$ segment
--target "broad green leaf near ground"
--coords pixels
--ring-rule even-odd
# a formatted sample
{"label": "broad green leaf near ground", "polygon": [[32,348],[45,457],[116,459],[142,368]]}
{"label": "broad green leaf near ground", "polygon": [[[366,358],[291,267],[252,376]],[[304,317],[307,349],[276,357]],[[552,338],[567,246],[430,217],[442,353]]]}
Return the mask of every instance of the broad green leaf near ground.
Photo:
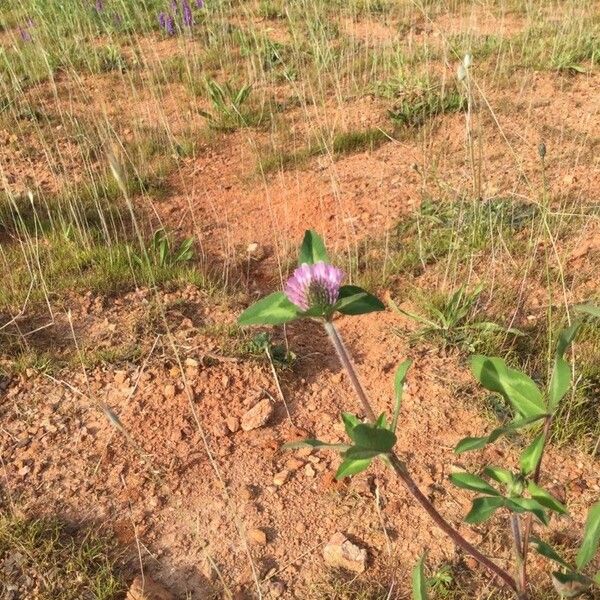
{"label": "broad green leaf near ground", "polygon": [[512,406],[515,411],[524,418],[529,418],[541,415],[546,412],[542,394],[538,387],[532,379],[523,373],[507,366],[505,360],[477,355],[471,358],[471,370],[476,379],[488,390],[501,394]]}

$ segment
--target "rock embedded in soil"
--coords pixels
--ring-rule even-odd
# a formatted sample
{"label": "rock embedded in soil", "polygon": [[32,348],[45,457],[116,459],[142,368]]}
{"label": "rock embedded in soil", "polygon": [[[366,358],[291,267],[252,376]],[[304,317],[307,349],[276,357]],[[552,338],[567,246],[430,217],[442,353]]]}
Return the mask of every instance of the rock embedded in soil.
{"label": "rock embedded in soil", "polygon": [[264,546],[267,544],[267,538],[266,534],[263,530],[258,528],[248,530],[248,540],[255,545]]}
{"label": "rock embedded in soil", "polygon": [[228,417],[226,420],[226,424],[228,428],[231,433],[235,433],[239,430],[240,426],[240,420],[235,417]]}
{"label": "rock embedded in soil", "polygon": [[273,412],[273,407],[268,399],[263,399],[246,412],[242,417],[241,422],[241,426],[244,431],[250,431],[258,428],[266,424]]}
{"label": "rock embedded in soil", "polygon": [[274,475],[273,481],[273,485],[280,486],[284,485],[287,481],[289,477],[289,471],[285,470],[282,470]]}
{"label": "rock embedded in soil", "polygon": [[282,581],[274,580],[269,583],[269,593],[271,597],[275,598],[279,598],[285,593],[286,589],[285,585]]}
{"label": "rock embedded in soil", "polygon": [[137,576],[132,583],[126,596],[126,600],[176,600],[174,595],[159,584],[148,577]]}
{"label": "rock embedded in soil", "polygon": [[326,545],[323,550],[323,557],[326,564],[331,567],[344,569],[358,573],[362,573],[366,570],[367,554],[366,550],[354,544],[342,533],[340,532],[334,534]]}

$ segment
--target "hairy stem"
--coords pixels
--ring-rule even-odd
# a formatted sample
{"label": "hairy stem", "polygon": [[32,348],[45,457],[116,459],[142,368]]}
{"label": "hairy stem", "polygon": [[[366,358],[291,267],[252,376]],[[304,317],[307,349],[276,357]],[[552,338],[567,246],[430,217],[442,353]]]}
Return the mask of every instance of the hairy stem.
{"label": "hairy stem", "polygon": [[512,513],[510,519],[511,530],[513,539],[513,547],[517,569],[517,582],[520,592],[525,593],[526,583],[522,578],[523,570],[523,545],[521,531],[521,524],[519,515]]}
{"label": "hairy stem", "polygon": [[[470,543],[451,525],[442,516],[427,497],[419,488],[402,461],[393,452],[388,455],[389,462],[410,493],[429,515],[439,528],[450,537],[455,544],[485,567],[494,575],[500,578],[509,588],[518,593],[519,591],[515,581],[508,572],[503,569],[482,553]],[[360,401],[367,418],[372,421],[376,419],[375,414],[370,404],[367,396],[361,384],[349,354],[337,330],[332,322],[326,321],[324,325],[326,331]]]}
{"label": "hairy stem", "polygon": [[[520,567],[519,580],[521,589],[525,591],[527,587],[527,563],[529,543],[533,520],[533,515],[529,513],[525,519],[525,523],[523,531],[522,548],[521,554],[522,558]],[[544,424],[543,435],[544,444],[540,458],[534,472],[533,480],[535,484],[539,484],[542,462],[552,423],[552,415],[546,417]]]}

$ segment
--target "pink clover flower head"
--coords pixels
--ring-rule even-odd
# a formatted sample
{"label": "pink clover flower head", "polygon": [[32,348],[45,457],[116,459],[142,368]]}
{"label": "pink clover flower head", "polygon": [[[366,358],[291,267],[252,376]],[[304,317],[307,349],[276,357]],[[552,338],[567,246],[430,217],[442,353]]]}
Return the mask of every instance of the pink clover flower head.
{"label": "pink clover flower head", "polygon": [[324,262],[318,262],[314,264],[303,264],[296,269],[285,285],[285,294],[290,301],[304,311],[313,308],[327,309],[335,304],[339,297],[340,286],[345,276],[344,272],[340,269]]}

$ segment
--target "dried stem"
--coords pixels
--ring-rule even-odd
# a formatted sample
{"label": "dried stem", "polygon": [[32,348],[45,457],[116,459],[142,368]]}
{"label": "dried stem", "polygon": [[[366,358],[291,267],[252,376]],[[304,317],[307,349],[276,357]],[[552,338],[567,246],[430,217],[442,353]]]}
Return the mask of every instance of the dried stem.
{"label": "dried stem", "polygon": [[[471,544],[452,526],[444,519],[431,502],[421,491],[409,473],[404,463],[393,452],[388,455],[389,462],[408,490],[430,516],[439,528],[450,537],[455,544],[485,567],[494,575],[500,578],[509,588],[518,593],[519,591],[516,583],[509,573],[496,564]],[[374,421],[376,417],[358,377],[349,354],[337,330],[332,322],[326,320],[324,327],[334,347],[342,365],[346,371],[368,419]]]}

